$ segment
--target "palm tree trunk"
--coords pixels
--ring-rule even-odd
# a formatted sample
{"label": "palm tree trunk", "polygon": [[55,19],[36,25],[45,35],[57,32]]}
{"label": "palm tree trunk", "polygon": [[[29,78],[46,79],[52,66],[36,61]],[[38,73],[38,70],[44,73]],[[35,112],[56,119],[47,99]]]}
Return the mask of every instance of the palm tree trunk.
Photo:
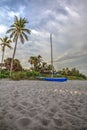
{"label": "palm tree trunk", "polygon": [[2,51],[2,57],[1,64],[1,68],[0,73],[2,70],[2,65],[3,67],[2,63],[3,65],[4,55],[4,51]]}
{"label": "palm tree trunk", "polygon": [[16,51],[17,46],[17,42],[16,40],[15,45],[13,55],[11,63],[10,72],[10,78],[11,76],[13,67],[13,63]]}

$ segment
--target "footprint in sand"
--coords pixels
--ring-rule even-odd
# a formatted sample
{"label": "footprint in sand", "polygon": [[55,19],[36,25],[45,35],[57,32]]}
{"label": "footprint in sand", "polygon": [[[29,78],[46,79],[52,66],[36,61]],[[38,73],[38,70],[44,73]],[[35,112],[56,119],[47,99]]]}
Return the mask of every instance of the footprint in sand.
{"label": "footprint in sand", "polygon": [[37,115],[37,111],[28,110],[24,109],[25,110],[21,110],[20,113],[22,113],[24,115],[28,115],[28,116],[33,118],[34,117]]}
{"label": "footprint in sand", "polygon": [[44,126],[48,126],[50,122],[50,120],[48,119],[43,118],[40,120],[42,125]]}
{"label": "footprint in sand", "polygon": [[23,101],[19,104],[21,104],[26,107],[29,105],[27,102]]}
{"label": "footprint in sand", "polygon": [[50,111],[54,113],[54,115],[57,111],[57,107],[56,106],[52,106],[54,107],[50,108]]}
{"label": "footprint in sand", "polygon": [[17,126],[20,128],[24,128],[30,125],[32,121],[31,120],[31,119],[24,117],[17,120]]}
{"label": "footprint in sand", "polygon": [[59,126],[63,126],[63,124],[62,119],[60,119],[54,118],[53,120],[56,125]]}
{"label": "footprint in sand", "polygon": [[38,126],[35,126],[31,129],[29,130],[49,130],[41,125],[36,125]]}
{"label": "footprint in sand", "polygon": [[37,109],[31,109],[29,112],[29,116],[32,117],[34,117],[38,114]]}
{"label": "footprint in sand", "polygon": [[23,110],[23,106],[22,108],[19,104],[19,106],[16,106],[15,109],[16,111],[20,111]]}

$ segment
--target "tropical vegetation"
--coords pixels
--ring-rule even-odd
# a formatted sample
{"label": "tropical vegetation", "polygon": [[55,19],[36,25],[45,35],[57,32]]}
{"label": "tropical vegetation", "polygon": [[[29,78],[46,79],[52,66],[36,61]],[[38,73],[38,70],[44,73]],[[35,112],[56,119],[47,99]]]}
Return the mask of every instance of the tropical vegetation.
{"label": "tropical vegetation", "polygon": [[70,68],[63,68],[63,69],[58,71],[59,74],[63,76],[68,77],[70,79],[87,79],[87,77],[83,74],[79,72],[79,70],[74,67],[75,68],[68,69]]}
{"label": "tropical vegetation", "polygon": [[36,71],[40,72],[41,73],[51,73],[52,69],[52,65],[50,64],[46,64],[48,63],[44,62],[41,55],[37,55],[39,56],[31,56],[28,61],[31,65],[30,69]]}
{"label": "tropical vegetation", "polygon": [[[10,78],[14,80],[29,79],[27,80],[32,79],[30,80],[39,79],[36,77],[51,77],[52,73],[52,67],[51,65],[46,63],[40,55],[36,56],[31,56],[28,61],[31,66],[29,69],[24,69],[21,64],[19,60],[18,59],[14,59],[13,62],[12,74]],[[86,76],[80,73],[78,69],[74,68],[63,68],[62,70],[56,71],[55,69],[54,73],[54,77],[66,77],[71,80],[73,79],[75,80],[77,79],[82,80],[86,80],[87,78]],[[11,63],[12,58],[8,58],[4,60],[4,65],[5,69],[3,71],[2,69],[2,74],[0,74],[0,78],[9,78],[10,69]],[[40,59],[39,60],[35,60],[38,59],[38,58],[40,57]]]}
{"label": "tropical vegetation", "polygon": [[[22,71],[23,69],[21,64],[19,60],[18,59],[14,59],[13,62],[13,64],[12,71],[18,72],[16,71]],[[8,58],[4,60],[4,66],[6,70],[10,71],[10,69],[12,58]]]}

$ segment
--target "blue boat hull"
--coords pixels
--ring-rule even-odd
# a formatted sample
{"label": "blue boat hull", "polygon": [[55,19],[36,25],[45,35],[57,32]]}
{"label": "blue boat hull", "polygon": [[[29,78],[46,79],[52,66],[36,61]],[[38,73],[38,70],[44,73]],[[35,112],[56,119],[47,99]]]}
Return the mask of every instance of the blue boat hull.
{"label": "blue boat hull", "polygon": [[45,77],[47,78],[43,78],[43,80],[49,81],[53,81],[56,82],[54,81],[59,82],[64,82],[68,80],[68,79],[64,77],[65,78],[60,77],[62,78],[54,78],[56,77],[50,78],[52,77],[49,78]]}

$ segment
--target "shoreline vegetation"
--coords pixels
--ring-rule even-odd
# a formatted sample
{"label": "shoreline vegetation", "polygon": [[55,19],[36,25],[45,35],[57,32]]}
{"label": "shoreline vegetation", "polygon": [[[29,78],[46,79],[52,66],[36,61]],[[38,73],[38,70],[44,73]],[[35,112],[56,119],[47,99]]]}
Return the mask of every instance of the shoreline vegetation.
{"label": "shoreline vegetation", "polygon": [[[30,70],[14,71],[13,70],[11,77],[9,75],[10,72],[7,70],[6,69],[2,70],[2,72],[0,74],[0,79],[8,79],[8,78],[12,80],[40,80],[40,79],[36,77],[51,77],[51,73],[46,73],[48,72],[43,73],[33,70],[32,71]],[[59,71],[55,73],[54,72],[54,77],[65,77],[69,79],[67,80],[87,80],[87,77],[84,75],[80,73],[78,75],[74,74],[68,75],[70,74],[65,74],[59,73],[61,72]],[[62,72],[62,69],[61,71]]]}
{"label": "shoreline vegetation", "polygon": [[[13,65],[11,77],[10,74],[10,69],[12,58],[8,57],[8,58],[4,60],[4,64],[0,64],[2,68],[0,72],[0,79],[7,78],[11,79],[12,80],[40,80],[39,76],[40,77],[51,77],[52,75],[52,66],[50,64],[46,63],[47,62],[43,60],[42,56],[38,55],[39,56],[31,56],[28,61],[31,66],[29,69],[24,69],[21,64],[21,63],[18,59],[14,59],[13,61]],[[61,70],[56,70],[53,66],[53,77],[65,77],[69,79],[67,80],[87,80],[87,78],[84,74],[80,73],[78,69],[76,68],[71,68],[71,69],[67,67],[68,68],[64,68]]]}
{"label": "shoreline vegetation", "polygon": [[[0,64],[2,68],[0,72],[0,79],[7,78],[11,79],[12,80],[39,80],[41,79],[36,77],[51,77],[52,75],[52,66],[44,61],[42,58],[43,57],[39,55],[37,56],[31,56],[28,61],[31,66],[29,69],[24,69],[21,64],[21,63],[18,59],[14,59],[13,61],[13,65],[11,77],[10,74],[10,69],[12,58],[8,58],[4,60],[4,64]],[[53,77],[65,77],[69,79],[67,80],[87,80],[87,76],[83,75],[85,74],[80,73],[78,69],[74,68],[71,68],[71,69],[67,67],[68,68],[64,68],[61,70],[57,70],[53,67],[54,72],[53,73]]]}

